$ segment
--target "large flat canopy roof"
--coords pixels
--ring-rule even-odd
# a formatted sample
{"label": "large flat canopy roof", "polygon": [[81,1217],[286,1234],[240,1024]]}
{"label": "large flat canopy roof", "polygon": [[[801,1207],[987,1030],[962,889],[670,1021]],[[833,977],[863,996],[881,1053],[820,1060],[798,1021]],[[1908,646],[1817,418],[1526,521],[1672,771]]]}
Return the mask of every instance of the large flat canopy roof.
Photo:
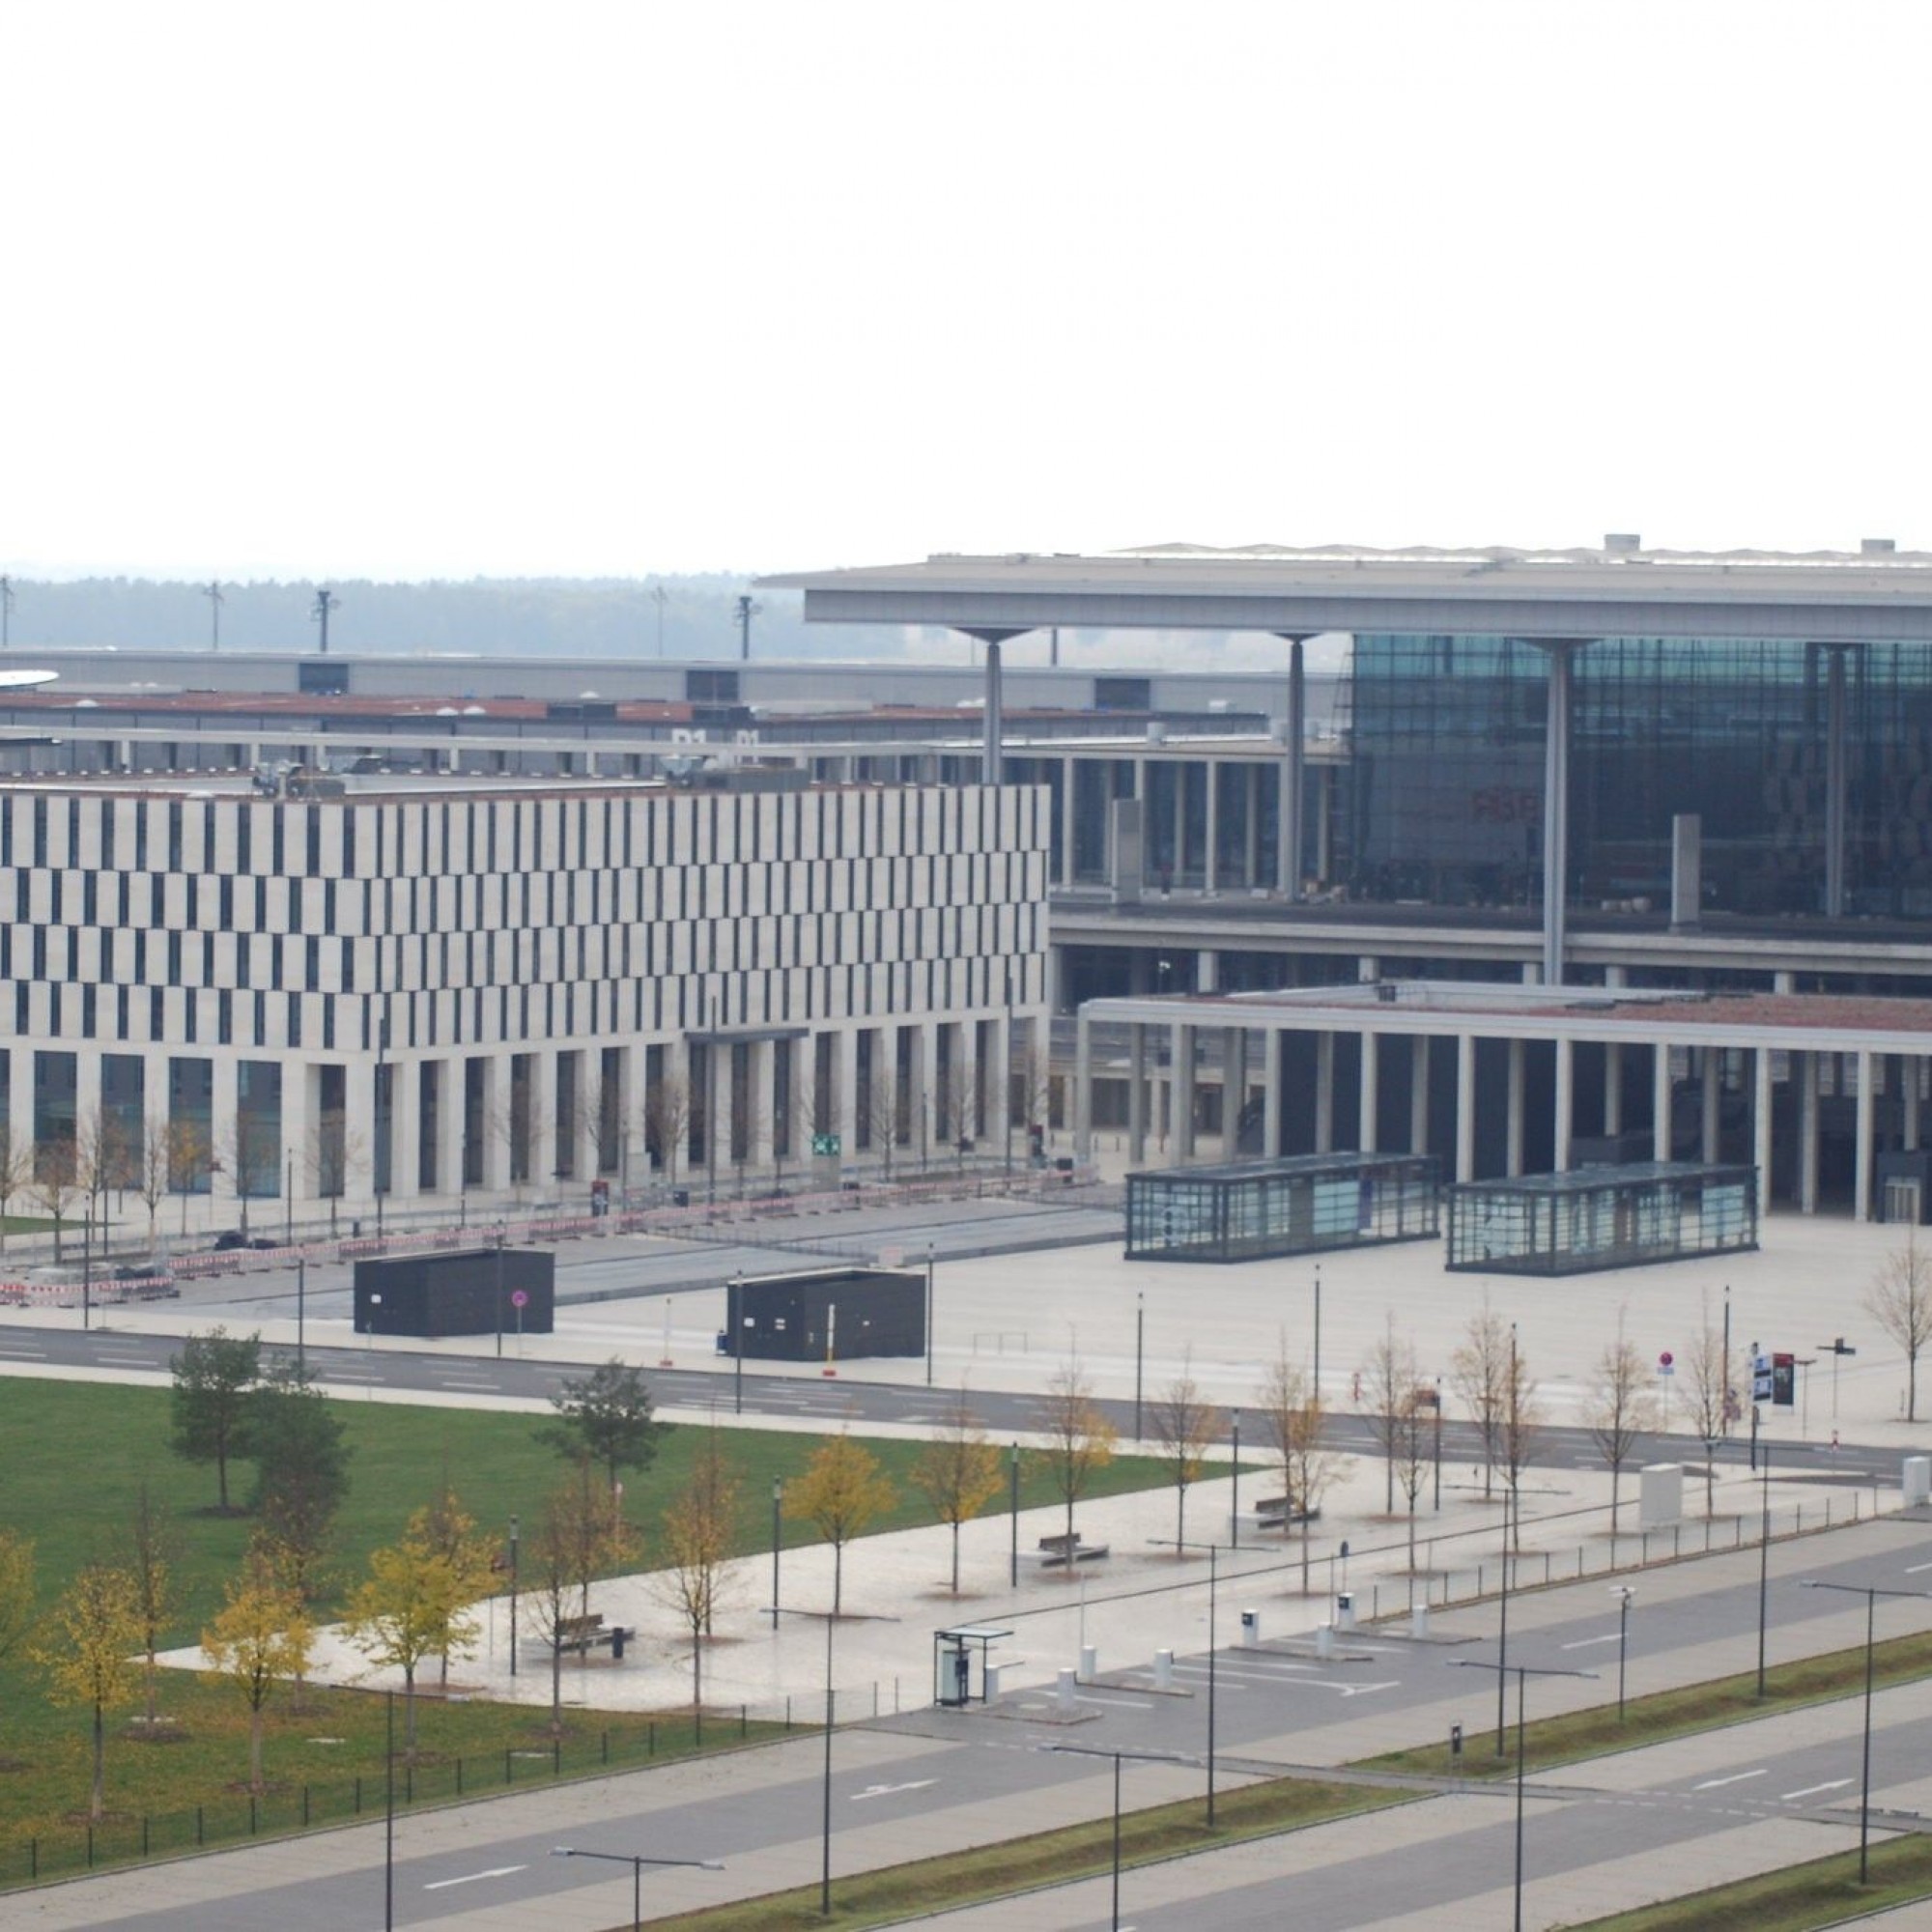
{"label": "large flat canopy roof", "polygon": [[1857,553],[1646,552],[1632,538],[1612,538],[1603,548],[1560,551],[1250,547],[1234,551],[1174,546],[1106,554],[935,555],[918,563],[769,577],[764,585],[803,590],[807,621],[876,623],[1011,634],[1050,627],[1276,632],[1287,635],[1392,632],[1523,638],[1727,637],[1827,642],[1932,640],[1932,552],[1899,552],[1874,540]]}

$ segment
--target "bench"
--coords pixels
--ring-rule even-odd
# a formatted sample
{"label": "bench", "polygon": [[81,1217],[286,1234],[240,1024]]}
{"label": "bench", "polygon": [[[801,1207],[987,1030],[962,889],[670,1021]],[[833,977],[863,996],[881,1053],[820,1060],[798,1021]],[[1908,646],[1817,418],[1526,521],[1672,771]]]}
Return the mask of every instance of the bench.
{"label": "bench", "polygon": [[1285,1529],[1291,1525],[1320,1520],[1320,1509],[1291,1514],[1287,1496],[1263,1497],[1254,1505],[1254,1516],[1262,1527]]}
{"label": "bench", "polygon": [[1074,1563],[1104,1558],[1109,1554],[1109,1546],[1086,1544],[1077,1534],[1041,1536],[1038,1540],[1042,1567],[1070,1566]]}
{"label": "bench", "polygon": [[561,1619],[556,1626],[554,1640],[557,1652],[586,1655],[593,1649],[609,1648],[619,1657],[632,1633],[623,1626],[606,1626],[602,1612]]}

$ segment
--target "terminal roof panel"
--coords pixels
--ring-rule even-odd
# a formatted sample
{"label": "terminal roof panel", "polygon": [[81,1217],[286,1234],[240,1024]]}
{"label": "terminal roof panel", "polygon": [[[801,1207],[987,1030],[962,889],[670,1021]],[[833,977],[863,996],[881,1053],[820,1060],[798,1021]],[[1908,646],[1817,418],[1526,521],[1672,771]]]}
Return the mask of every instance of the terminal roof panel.
{"label": "terminal roof panel", "polygon": [[1826,642],[1932,640],[1932,553],[1898,551],[1873,539],[1857,553],[1646,552],[1631,538],[1590,549],[1539,551],[1501,548],[1375,550],[1350,547],[1209,549],[1176,544],[1096,556],[1026,553],[988,556],[939,554],[916,563],[772,577],[767,585],[804,590],[810,621],[873,622],[1009,633],[1048,627],[1255,630],[1293,635],[1392,632],[1561,639],[1606,637],[1763,638]]}

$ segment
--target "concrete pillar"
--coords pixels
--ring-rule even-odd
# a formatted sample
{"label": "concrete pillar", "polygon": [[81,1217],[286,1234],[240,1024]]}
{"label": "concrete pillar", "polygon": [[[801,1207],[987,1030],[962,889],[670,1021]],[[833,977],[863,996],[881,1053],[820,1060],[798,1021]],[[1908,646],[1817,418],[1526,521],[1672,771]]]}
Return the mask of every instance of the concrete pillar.
{"label": "concrete pillar", "polygon": [[1170,1058],[1172,1107],[1171,1121],[1175,1154],[1180,1160],[1192,1160],[1196,1151],[1196,1070],[1197,1028],[1176,1022],[1171,1029]]}
{"label": "concrete pillar", "polygon": [[1223,1029],[1222,1065],[1223,1157],[1230,1160],[1240,1157],[1239,1140],[1240,1121],[1246,1102],[1247,1036],[1244,1029],[1231,1026]]}
{"label": "concrete pillar", "polygon": [[1011,634],[1003,633],[982,638],[985,649],[981,783],[996,786],[1004,783],[1003,746],[1002,637]]}
{"label": "concrete pillar", "polygon": [[554,1198],[559,1184],[555,1176],[557,1151],[555,1109],[556,1098],[555,1055],[539,1049],[529,1055],[529,1140],[528,1156],[530,1184],[538,1199]]}
{"label": "concrete pillar", "polygon": [[1137,1020],[1128,1024],[1128,1149],[1130,1165],[1139,1168],[1145,1166],[1148,1115],[1146,1026]]}
{"label": "concrete pillar", "polygon": [[1791,995],[1796,989],[1796,973],[1791,971],[1777,971],[1773,975],[1773,991],[1780,995]]}
{"label": "concrete pillar", "polygon": [[435,1063],[436,1107],[435,1185],[438,1193],[452,1196],[460,1194],[463,1188],[464,1097],[463,1059],[451,1057]]}
{"label": "concrete pillar", "polygon": [[1553,1170],[1559,1173],[1568,1172],[1572,1165],[1572,1147],[1574,1124],[1575,1042],[1566,1037],[1554,1040],[1553,1146]]}
{"label": "concrete pillar", "polygon": [[1701,1158],[1707,1164],[1715,1163],[1719,1157],[1720,1146],[1721,1073],[1722,1058],[1720,1050],[1706,1046],[1702,1051],[1701,1141]]}
{"label": "concrete pillar", "polygon": [[749,1167],[763,1170],[772,1165],[776,1124],[773,1113],[775,1087],[775,1043],[768,1039],[748,1043],[748,1069],[747,1092],[750,1104],[750,1120],[748,1123]]}
{"label": "concrete pillar", "polygon": [[1218,954],[1210,949],[1205,948],[1196,952],[1196,990],[1203,993],[1210,993],[1218,990],[1219,979],[1219,965]]}
{"label": "concrete pillar", "polygon": [[1862,1223],[1871,1219],[1874,1165],[1874,1090],[1875,1057],[1869,1050],[1861,1050],[1856,1056],[1857,1084],[1854,1219]]}
{"label": "concrete pillar", "polygon": [[937,1023],[925,1020],[915,1029],[914,1076],[913,1152],[929,1160],[939,1149],[944,1138],[937,1116]]}
{"label": "concrete pillar", "polygon": [[1358,1148],[1363,1152],[1378,1151],[1378,1064],[1379,1035],[1366,1030],[1361,1035],[1359,1069]]}
{"label": "concrete pillar", "polygon": [[1314,1137],[1316,1153],[1333,1152],[1334,1122],[1335,1037],[1332,1032],[1324,1031],[1316,1036],[1316,1079]]}
{"label": "concrete pillar", "polygon": [[481,1085],[482,1118],[480,1139],[484,1191],[496,1196],[507,1191],[509,1183],[509,1055],[500,1051],[479,1056],[484,1062]]}
{"label": "concrete pillar", "polygon": [[1204,842],[1204,882],[1207,893],[1217,894],[1220,888],[1218,853],[1219,807],[1218,762],[1210,758],[1203,758],[1206,803],[1206,835]]}
{"label": "concrete pillar", "polygon": [[1897,1059],[1900,1105],[1901,1144],[1905,1151],[1917,1151],[1919,1146],[1919,1083],[1920,1062],[1917,1056],[1901,1054]]}
{"label": "concrete pillar", "polygon": [[413,1199],[419,1195],[420,1145],[420,1063],[397,1060],[392,1056],[388,1062],[391,1102],[390,1163],[389,1185],[390,1197]]}
{"label": "concrete pillar", "polygon": [[848,1155],[856,1152],[859,1146],[860,1111],[858,1082],[858,1038],[861,1029],[849,1025],[835,1034],[831,1055],[834,1091],[830,1128],[840,1137],[841,1150]]}
{"label": "concrete pillar", "polygon": [[1426,1153],[1428,1150],[1429,1128],[1429,1095],[1431,1054],[1431,1037],[1416,1034],[1410,1037],[1410,1099],[1409,1151],[1413,1153]]}
{"label": "concrete pillar", "polygon": [[1753,1158],[1756,1169],[1760,1215],[1769,1214],[1772,1201],[1773,1122],[1773,1089],[1771,1049],[1760,1045],[1753,1053]]}
{"label": "concrete pillar", "polygon": [[1270,1028],[1264,1035],[1264,1058],[1263,1071],[1266,1123],[1264,1133],[1264,1152],[1270,1158],[1280,1157],[1284,1150],[1284,1119],[1285,1086],[1283,1075],[1286,1036],[1280,1029]]}
{"label": "concrete pillar", "polygon": [[1820,1124],[1819,1114],[1819,1056],[1813,1049],[1794,1050],[1794,1070],[1800,1074],[1800,1164],[1799,1194],[1801,1213],[1816,1214],[1818,1203]]}
{"label": "concrete pillar", "polygon": [[1303,871],[1302,804],[1305,763],[1305,692],[1303,638],[1290,637],[1290,656],[1286,754],[1281,769],[1277,867],[1278,887],[1292,902],[1300,899]]}
{"label": "concrete pillar", "polygon": [[1622,1133],[1622,1081],[1623,1067],[1621,1043],[1607,1043],[1605,1050],[1605,1078],[1603,1130],[1606,1137],[1616,1137]]}
{"label": "concrete pillar", "polygon": [[1381,979],[1379,958],[1375,955],[1358,955],[1357,960],[1357,975],[1358,984],[1376,984]]}
{"label": "concrete pillar", "polygon": [[1567,837],[1570,733],[1574,658],[1580,645],[1573,639],[1544,643],[1548,668],[1544,831],[1544,983],[1554,986],[1564,983],[1567,900]]}
{"label": "concrete pillar", "polygon": [[1472,1034],[1457,1035],[1456,1117],[1455,1177],[1458,1182],[1468,1182],[1475,1179],[1476,1038]]}
{"label": "concrete pillar", "polygon": [[[1083,1007],[1076,1016],[1076,1035],[1073,1106],[1074,1158],[1086,1164],[1093,1156],[1092,1107],[1092,1026],[1087,1010]],[[1003,1090],[1001,1105],[1010,1104],[1008,1095]]]}
{"label": "concrete pillar", "polygon": [[1826,792],[1825,912],[1833,919],[1844,916],[1846,886],[1846,777],[1845,655],[1849,645],[1828,645],[1828,684]]}
{"label": "concrete pillar", "polygon": [[1075,881],[1075,802],[1074,760],[1069,756],[1061,759],[1061,849],[1060,883],[1069,888]]}
{"label": "concrete pillar", "polygon": [[1672,817],[1671,930],[1695,931],[1701,926],[1702,887],[1701,882],[1701,816],[1693,813],[1678,813]]}
{"label": "concrete pillar", "polygon": [[1511,1178],[1520,1177],[1523,1171],[1525,1091],[1525,1042],[1519,1037],[1508,1042],[1508,1077],[1506,1175]]}
{"label": "concrete pillar", "polygon": [[1653,1159],[1659,1162],[1669,1162],[1673,1151],[1672,1118],[1672,1087],[1670,1065],[1670,1048],[1666,1042],[1659,1041],[1653,1045]]}

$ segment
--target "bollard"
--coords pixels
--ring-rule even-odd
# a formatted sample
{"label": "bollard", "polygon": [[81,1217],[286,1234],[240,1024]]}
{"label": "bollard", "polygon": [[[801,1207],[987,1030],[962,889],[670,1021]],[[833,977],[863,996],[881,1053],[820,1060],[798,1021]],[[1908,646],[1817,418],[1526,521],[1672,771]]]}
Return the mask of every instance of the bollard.
{"label": "bollard", "polygon": [[1429,1610],[1426,1602],[1414,1606],[1411,1613],[1410,1628],[1410,1638],[1417,1641],[1427,1640],[1429,1634]]}
{"label": "bollard", "polygon": [[1062,1667],[1058,1672],[1057,1687],[1057,1708],[1063,1715],[1071,1715],[1076,1709],[1076,1693],[1077,1674],[1074,1669]]}
{"label": "bollard", "polygon": [[1316,1635],[1316,1655],[1319,1660],[1331,1660],[1334,1655],[1334,1628],[1332,1624],[1324,1623],[1318,1628]]}
{"label": "bollard", "polygon": [[1354,1594],[1347,1591],[1338,1593],[1335,1627],[1342,1631],[1351,1631],[1355,1628]]}
{"label": "bollard", "polygon": [[1081,1648],[1079,1673],[1079,1682],[1090,1683],[1094,1681],[1097,1673],[1097,1645],[1084,1644]]}
{"label": "bollard", "polygon": [[1000,1664],[988,1662],[983,1666],[982,1685],[982,1701],[989,1704],[1000,1695],[1000,1677],[1002,1668]]}
{"label": "bollard", "polygon": [[1153,1659],[1153,1669],[1154,1687],[1160,1690],[1167,1691],[1173,1690],[1174,1668],[1174,1651],[1169,1649],[1156,1649]]}
{"label": "bollard", "polygon": [[1260,1640],[1260,1622],[1259,1611],[1252,1609],[1244,1609],[1239,1614],[1240,1641],[1243,1647],[1256,1647]]}

